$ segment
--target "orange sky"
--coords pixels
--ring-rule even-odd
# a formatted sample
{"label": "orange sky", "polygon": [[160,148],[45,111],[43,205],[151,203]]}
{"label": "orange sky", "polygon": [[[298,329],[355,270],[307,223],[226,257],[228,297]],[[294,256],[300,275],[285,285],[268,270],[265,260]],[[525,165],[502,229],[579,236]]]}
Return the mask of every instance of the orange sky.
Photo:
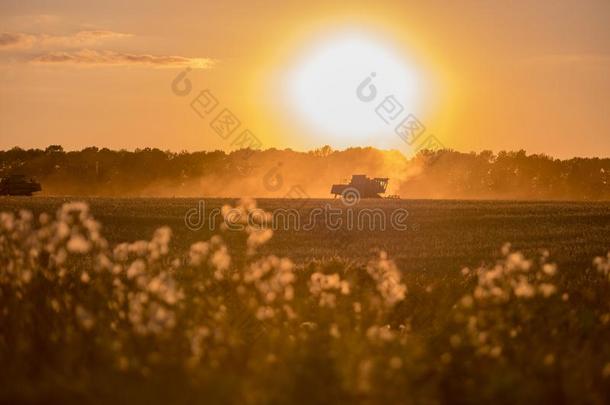
{"label": "orange sky", "polygon": [[[129,149],[148,146],[174,150],[232,149],[231,140],[224,140],[209,128],[210,117],[199,118],[188,105],[199,90],[209,88],[219,101],[219,108],[230,108],[242,123],[240,129],[250,129],[265,147],[310,149],[327,143],[337,147],[376,145],[409,151],[389,126],[368,139],[347,134],[338,137],[317,131],[296,117],[283,96],[288,71],[308,58],[308,50],[348,29],[378,39],[417,72],[418,97],[412,111],[445,146],[462,151],[521,149],[561,157],[610,155],[610,1],[524,1],[504,2],[470,1],[352,1],[348,2],[318,1],[124,1],[85,2],[79,1],[4,1],[0,5],[0,147],[42,147],[57,142],[69,150],[93,145]],[[187,66],[192,66],[193,93],[183,98],[172,93],[170,83]]]}

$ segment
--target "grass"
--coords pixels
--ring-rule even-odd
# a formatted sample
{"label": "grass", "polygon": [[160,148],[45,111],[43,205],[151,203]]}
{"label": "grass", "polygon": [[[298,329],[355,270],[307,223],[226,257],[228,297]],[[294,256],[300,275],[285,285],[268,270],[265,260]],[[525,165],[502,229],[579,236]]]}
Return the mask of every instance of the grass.
{"label": "grass", "polygon": [[[275,229],[272,236],[259,227],[246,227],[244,231],[191,230],[184,223],[185,212],[198,206],[195,199],[89,199],[86,204],[64,204],[69,198],[2,198],[0,226],[0,322],[1,400],[9,402],[296,403],[414,403],[549,402],[604,403],[610,401],[610,285],[607,253],[610,247],[610,203],[430,201],[362,201],[353,208],[356,216],[361,209],[407,210],[406,230],[363,231],[329,230],[320,218],[311,231]],[[348,211],[339,201],[321,200],[294,201],[262,199],[257,206],[269,212],[294,207],[306,219],[312,210],[328,205]],[[245,202],[237,206],[240,220],[255,211],[254,204]],[[208,211],[236,201],[205,200]]]}

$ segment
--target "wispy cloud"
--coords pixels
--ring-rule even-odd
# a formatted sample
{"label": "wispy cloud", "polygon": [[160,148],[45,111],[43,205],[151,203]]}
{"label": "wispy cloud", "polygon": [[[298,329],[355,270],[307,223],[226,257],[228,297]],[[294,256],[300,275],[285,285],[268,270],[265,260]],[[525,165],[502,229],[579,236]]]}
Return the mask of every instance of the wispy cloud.
{"label": "wispy cloud", "polygon": [[87,31],[82,31],[70,36],[57,36],[43,35],[39,40],[43,46],[53,46],[70,48],[71,47],[81,47],[100,43],[107,40],[112,40],[124,38],[133,36],[129,34],[105,30],[89,30]]}
{"label": "wispy cloud", "polygon": [[11,50],[28,49],[36,47],[46,48],[50,47],[73,48],[95,45],[107,40],[119,39],[132,36],[129,34],[105,30],[89,30],[85,31],[80,31],[74,34],[70,35],[29,34],[25,33],[10,33],[8,32],[0,33],[0,50],[6,49]]}
{"label": "wispy cloud", "polygon": [[32,46],[35,41],[35,36],[27,34],[19,33],[9,33],[5,32],[0,34],[0,50],[5,49],[23,49],[32,47]]}
{"label": "wispy cloud", "polygon": [[171,67],[183,67],[187,66],[195,68],[204,69],[213,67],[217,60],[209,58],[194,58],[179,56],[165,56],[142,54],[133,54],[110,51],[99,51],[86,49],[73,52],[53,52],[35,57],[32,62],[38,64],[57,64],[91,66],[136,66]]}
{"label": "wispy cloud", "polygon": [[[0,32],[0,51],[4,50],[8,52],[26,52],[23,60],[27,60],[34,64],[96,66],[138,66],[161,67],[189,67],[201,69],[211,68],[217,61],[210,58],[196,58],[168,55],[153,55],[145,53],[130,53],[96,49],[98,45],[107,41],[129,37],[133,35],[107,30],[87,30],[68,35],[35,34]],[[32,50],[38,55],[31,58]]]}

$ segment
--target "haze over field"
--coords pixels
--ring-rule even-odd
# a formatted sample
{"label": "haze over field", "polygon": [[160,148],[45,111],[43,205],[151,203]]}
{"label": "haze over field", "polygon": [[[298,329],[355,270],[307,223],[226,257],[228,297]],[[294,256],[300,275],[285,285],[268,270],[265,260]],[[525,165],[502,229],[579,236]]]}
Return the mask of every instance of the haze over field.
{"label": "haze over field", "polygon": [[528,155],[523,151],[493,153],[489,151],[467,154],[446,150],[422,152],[408,159],[398,151],[385,151],[372,148],[352,148],[336,152],[327,146],[307,153],[272,149],[262,151],[242,150],[228,154],[224,152],[171,153],[149,148],[132,152],[90,148],[81,151],[65,152],[58,146],[51,146],[44,150],[20,150],[0,151],[0,174],[21,173],[36,177],[43,185],[43,195],[186,197],[212,197],[329,198],[331,184],[348,182],[353,174],[366,174],[372,177],[390,177],[387,195],[398,195],[403,198],[506,199],[610,200],[610,159],[582,159],[560,160],[544,155]]}

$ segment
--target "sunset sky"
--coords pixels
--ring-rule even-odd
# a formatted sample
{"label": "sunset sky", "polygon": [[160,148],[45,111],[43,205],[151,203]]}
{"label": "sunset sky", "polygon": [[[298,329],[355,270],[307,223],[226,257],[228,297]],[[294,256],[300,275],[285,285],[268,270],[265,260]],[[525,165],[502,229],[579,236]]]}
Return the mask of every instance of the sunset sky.
{"label": "sunset sky", "polygon": [[[223,108],[231,110],[241,123],[235,135],[246,129],[260,139],[261,146],[307,150],[329,143],[332,147],[372,146],[412,151],[375,112],[379,99],[394,93],[404,106],[404,114],[414,114],[445,146],[461,151],[519,149],[561,157],[610,155],[610,4],[609,0],[570,1],[349,1],[140,1],[5,1],[0,2],[0,149],[42,147],[58,143],[71,150],[91,146],[129,149],[151,147],[174,150],[235,149],[232,138],[224,139],[211,129],[210,123]],[[206,88],[220,102],[214,111],[202,118],[191,109],[191,100]],[[356,87],[374,70],[380,97],[370,104],[357,99]],[[187,76],[193,87],[190,95],[180,96],[172,93],[172,80],[188,66],[192,69]]]}

